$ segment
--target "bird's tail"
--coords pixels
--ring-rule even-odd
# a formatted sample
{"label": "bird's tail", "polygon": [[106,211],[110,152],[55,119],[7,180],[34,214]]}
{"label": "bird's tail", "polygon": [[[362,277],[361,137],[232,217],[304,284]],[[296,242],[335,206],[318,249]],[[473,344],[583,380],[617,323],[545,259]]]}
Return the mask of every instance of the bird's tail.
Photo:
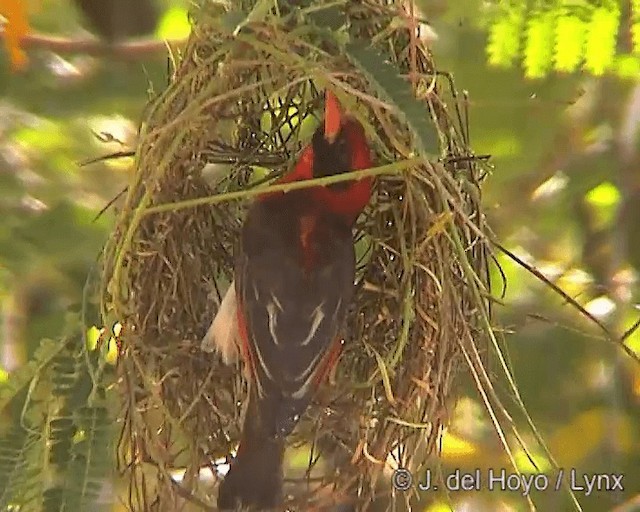
{"label": "bird's tail", "polygon": [[227,474],[219,486],[218,505],[219,510],[235,510],[239,505],[242,510],[269,511],[277,508],[282,501],[284,438],[274,436],[275,414],[276,405],[267,398],[258,399],[255,393],[250,392],[249,401],[245,417],[241,439],[236,456]]}

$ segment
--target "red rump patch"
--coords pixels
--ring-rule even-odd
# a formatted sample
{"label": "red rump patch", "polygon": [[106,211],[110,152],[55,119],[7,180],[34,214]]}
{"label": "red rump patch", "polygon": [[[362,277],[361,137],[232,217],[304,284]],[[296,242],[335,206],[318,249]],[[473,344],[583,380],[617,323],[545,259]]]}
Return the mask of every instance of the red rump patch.
{"label": "red rump patch", "polygon": [[336,338],[333,344],[321,363],[318,371],[316,377],[316,385],[318,385],[327,378],[332,368],[334,367],[338,360],[342,350],[342,344],[340,338]]}
{"label": "red rump patch", "polygon": [[250,347],[247,327],[243,312],[243,304],[238,300],[238,306],[236,310],[239,334],[241,339],[241,354],[244,361],[249,368],[247,375],[255,378],[255,365]]}

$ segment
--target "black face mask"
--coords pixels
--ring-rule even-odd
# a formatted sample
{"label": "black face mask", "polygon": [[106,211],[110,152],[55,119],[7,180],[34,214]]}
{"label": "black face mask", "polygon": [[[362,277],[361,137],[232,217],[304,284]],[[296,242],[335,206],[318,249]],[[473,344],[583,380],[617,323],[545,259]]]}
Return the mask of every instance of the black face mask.
{"label": "black face mask", "polygon": [[[321,126],[314,134],[312,141],[314,158],[313,165],[313,177],[317,178],[335,175],[351,171],[351,155],[349,149],[349,145],[345,133],[341,130],[333,143],[329,143],[324,136],[324,130]],[[345,186],[347,182],[342,182],[332,185],[337,187]]]}

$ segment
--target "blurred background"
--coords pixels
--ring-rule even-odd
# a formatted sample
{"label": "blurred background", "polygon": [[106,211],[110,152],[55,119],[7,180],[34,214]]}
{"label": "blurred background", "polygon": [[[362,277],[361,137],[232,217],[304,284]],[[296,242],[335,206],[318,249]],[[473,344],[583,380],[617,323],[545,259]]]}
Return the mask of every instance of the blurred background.
{"label": "blurred background", "polygon": [[[466,92],[472,146],[478,155],[490,155],[494,170],[485,182],[484,206],[497,236],[509,251],[559,287],[640,355],[640,335],[632,330],[639,315],[637,272],[640,264],[640,6],[638,1],[483,2],[479,0],[426,0],[417,2],[429,27],[425,30],[440,70],[451,72],[457,88]],[[138,120],[149,97],[163,90],[167,82],[167,60],[163,39],[180,40],[189,35],[188,0],[29,0],[1,0],[0,11],[20,4],[27,9],[30,39],[26,49],[27,62],[11,64],[8,51],[0,53],[0,380],[10,382],[14,371],[27,363],[42,338],[57,339],[64,331],[66,314],[80,303],[85,282],[115,221],[113,210],[98,214],[125,186],[133,164],[129,157],[79,165],[104,154],[128,151],[135,147]],[[496,256],[508,283],[503,293],[499,271],[495,270],[497,305],[495,323],[504,340],[519,389],[533,422],[561,468],[577,470],[575,494],[584,511],[640,511],[640,367],[615,343],[606,340],[603,331],[521,265],[499,252]],[[462,388],[450,428],[443,440],[443,473],[510,466],[471,380],[461,375]],[[529,510],[522,488],[511,492],[433,492],[424,495],[424,511]],[[623,474],[624,491],[585,493],[582,474]],[[519,469],[528,474],[546,470],[555,484],[551,461],[537,450],[515,452]],[[548,491],[531,494],[539,510],[572,510],[568,493]],[[537,446],[526,417],[515,416],[526,441]],[[12,423],[19,412],[7,407],[2,413],[1,423]],[[125,40],[139,41],[110,53],[108,45]],[[495,381],[497,389],[506,388],[506,382]]]}

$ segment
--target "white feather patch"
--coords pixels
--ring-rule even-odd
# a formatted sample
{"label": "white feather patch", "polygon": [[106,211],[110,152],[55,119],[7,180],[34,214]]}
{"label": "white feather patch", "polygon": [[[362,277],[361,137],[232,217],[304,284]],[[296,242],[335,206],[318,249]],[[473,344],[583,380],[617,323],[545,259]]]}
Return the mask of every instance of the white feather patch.
{"label": "white feather patch", "polygon": [[239,336],[236,313],[237,307],[235,288],[234,282],[232,282],[225,295],[218,311],[202,341],[201,346],[202,350],[208,352],[218,352],[225,364],[229,365],[237,362],[239,354],[238,348]]}
{"label": "white feather patch", "polygon": [[323,309],[324,305],[324,301],[314,309],[309,318],[313,321],[310,327],[310,330],[306,338],[302,341],[301,345],[305,346],[309,344],[315,335],[319,327],[325,316]]}

